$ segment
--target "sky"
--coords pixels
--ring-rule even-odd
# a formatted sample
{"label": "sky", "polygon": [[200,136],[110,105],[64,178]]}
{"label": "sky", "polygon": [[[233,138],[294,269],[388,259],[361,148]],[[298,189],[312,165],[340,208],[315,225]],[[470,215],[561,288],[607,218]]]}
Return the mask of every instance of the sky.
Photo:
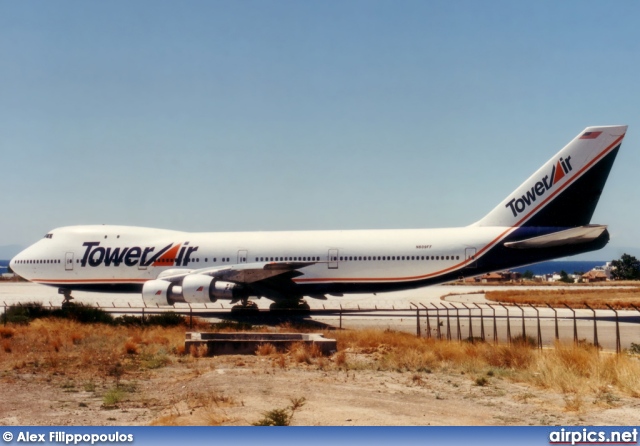
{"label": "sky", "polygon": [[0,2],[0,177],[3,183],[0,246],[27,247],[55,227],[82,224],[118,224],[192,231],[225,231],[461,227],[480,219],[584,128],[591,125],[629,124],[629,129],[592,222],[609,225],[612,241],[603,251],[578,257],[584,259],[616,258],[626,251],[640,256],[638,191],[640,74],[640,3],[633,1],[384,1],[374,0],[320,1],[94,1],[52,1]]}

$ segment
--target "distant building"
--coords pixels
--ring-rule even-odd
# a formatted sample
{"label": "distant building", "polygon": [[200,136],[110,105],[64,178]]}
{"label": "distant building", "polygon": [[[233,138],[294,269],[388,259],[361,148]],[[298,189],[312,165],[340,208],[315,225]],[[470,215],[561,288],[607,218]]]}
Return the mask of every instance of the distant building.
{"label": "distant building", "polygon": [[608,279],[606,271],[594,269],[586,273],[581,276],[583,281],[588,283],[597,282],[604,282]]}
{"label": "distant building", "polygon": [[499,273],[489,273],[481,276],[480,277],[480,282],[485,283],[496,283],[501,282],[504,280],[502,275]]}
{"label": "distant building", "polygon": [[516,281],[521,279],[521,273],[508,271],[498,272],[490,273],[479,276],[473,278],[475,282],[488,283],[499,283],[512,281]]}

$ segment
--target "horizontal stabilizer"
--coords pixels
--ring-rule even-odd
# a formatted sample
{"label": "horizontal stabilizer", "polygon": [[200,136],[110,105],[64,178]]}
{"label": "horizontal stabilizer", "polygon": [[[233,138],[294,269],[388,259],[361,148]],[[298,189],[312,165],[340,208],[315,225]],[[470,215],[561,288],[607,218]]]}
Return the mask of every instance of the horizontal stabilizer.
{"label": "horizontal stabilizer", "polygon": [[503,245],[506,247],[516,249],[527,249],[546,248],[587,243],[596,239],[602,235],[607,229],[607,225],[587,225],[557,232],[524,240],[512,242],[508,242]]}

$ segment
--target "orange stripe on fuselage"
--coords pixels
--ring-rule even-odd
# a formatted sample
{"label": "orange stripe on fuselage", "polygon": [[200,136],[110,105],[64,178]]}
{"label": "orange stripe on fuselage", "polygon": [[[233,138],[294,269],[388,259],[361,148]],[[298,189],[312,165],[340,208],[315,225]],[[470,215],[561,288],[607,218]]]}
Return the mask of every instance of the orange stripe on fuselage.
{"label": "orange stripe on fuselage", "polygon": [[138,279],[133,278],[129,279],[32,279],[29,281],[37,283],[69,283],[117,283],[132,282],[143,283],[152,279]]}

